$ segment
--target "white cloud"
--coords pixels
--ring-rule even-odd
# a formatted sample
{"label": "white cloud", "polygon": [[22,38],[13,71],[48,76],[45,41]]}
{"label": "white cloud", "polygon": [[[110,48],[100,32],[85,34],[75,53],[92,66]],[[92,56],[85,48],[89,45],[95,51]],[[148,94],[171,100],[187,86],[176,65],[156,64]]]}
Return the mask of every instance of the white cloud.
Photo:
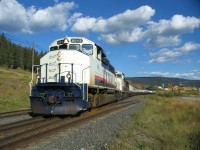
{"label": "white cloud", "polygon": [[80,34],[88,34],[90,31],[95,32],[100,34],[99,39],[104,41],[109,44],[115,45],[119,45],[134,42],[142,42],[147,49],[148,49],[177,46],[182,42],[181,37],[183,34],[190,33],[194,32],[195,29],[199,28],[200,24],[200,19],[195,17],[186,16],[180,15],[176,15],[172,16],[170,20],[162,19],[157,22],[151,21],[151,17],[155,15],[155,10],[148,6],[142,6],[134,10],[127,10],[122,13],[117,14],[109,18],[105,18],[99,17],[100,18],[88,17],[82,17],[77,19],[75,23],[72,27],[71,30]]}
{"label": "white cloud", "polygon": [[176,32],[178,34],[188,33],[189,32],[193,32],[195,28],[198,28],[200,24],[200,19],[193,17],[185,17],[181,15],[174,15],[171,20],[172,21],[168,23],[170,23],[170,27],[168,27],[172,29],[167,29],[172,31],[169,33]]}
{"label": "white cloud", "polygon": [[145,24],[148,20],[149,21],[151,17],[155,14],[155,10],[148,6],[142,6],[134,10],[127,10],[122,13],[113,16],[107,19],[105,19],[101,17],[97,18],[83,17],[77,19],[75,23],[72,27],[71,30],[78,33],[82,34],[86,34],[90,31],[100,33],[99,39],[103,40],[104,41],[109,44],[124,44],[126,43],[139,41],[142,38],[143,34],[142,30],[143,29],[138,26]]}
{"label": "white cloud", "polygon": [[0,3],[0,29],[2,29],[8,31],[14,32],[20,30],[22,31],[23,29],[23,27],[25,27],[27,23],[26,18],[26,11],[23,5],[19,4],[16,0],[1,0]]}
{"label": "white cloud", "polygon": [[189,17],[191,16],[185,17],[181,15],[175,15],[170,19],[172,20],[167,20],[163,19],[159,20],[159,22],[158,23],[153,21],[149,21],[148,24],[149,31],[153,32],[159,35],[168,36],[173,36],[180,35],[186,33],[190,33],[194,31],[194,29],[199,27],[200,23],[200,19],[199,19],[195,17]]}
{"label": "white cloud", "polygon": [[[169,61],[173,62],[177,62],[177,58],[184,55],[187,55],[190,51],[195,50],[199,50],[200,48],[200,44],[191,42],[186,42],[188,43],[185,43],[182,47],[169,49],[167,48],[162,49],[157,52],[154,53],[150,52],[149,55],[150,57],[154,57],[150,60],[149,59],[149,63],[158,62],[158,63],[169,62]],[[189,62],[187,59],[188,63],[192,61],[190,60]]]}
{"label": "white cloud", "polygon": [[160,51],[153,53],[149,53],[150,58],[151,57],[156,57],[152,59],[148,62],[150,63],[157,62],[161,63],[166,62],[173,61],[173,59],[182,55],[184,55],[179,52],[178,52],[171,50],[164,48],[166,49],[161,49]]}
{"label": "white cloud", "polygon": [[97,19],[95,18],[85,17],[81,17],[83,18],[78,18],[74,24],[73,25],[71,29],[73,31],[78,33],[82,35],[84,35],[88,34],[89,30],[93,28],[95,26]]}
{"label": "white cloud", "polygon": [[159,56],[163,54],[164,53],[169,51],[169,49],[165,48],[164,48],[160,50],[159,51],[154,53],[152,52],[149,53],[149,56],[154,57],[155,56]]}
{"label": "white cloud", "polygon": [[181,40],[181,35],[188,33],[192,33],[197,28],[199,28],[200,24],[200,19],[193,17],[187,16],[189,17],[185,17],[181,15],[174,15],[170,20],[160,19],[158,23],[153,21],[149,21],[148,24],[146,32],[145,30],[144,38],[146,39],[145,46],[145,47],[150,49],[155,48],[170,46],[176,46],[180,44]]}
{"label": "white cloud", "polygon": [[[36,33],[51,29],[60,31],[64,31],[70,27],[73,32],[76,32],[82,35],[86,35],[90,32],[94,32],[99,34],[99,39],[104,41],[109,44],[120,45],[135,42],[140,42],[144,44],[145,48],[149,49],[158,48],[171,47],[178,46],[182,42],[181,38],[182,34],[191,33],[200,26],[200,19],[195,17],[176,15],[172,16],[170,20],[162,19],[157,22],[152,21],[151,17],[155,15],[155,10],[149,6],[142,6],[136,9],[132,10],[128,9],[121,13],[114,15],[109,18],[96,17],[85,17],[80,13],[72,13],[72,10],[76,9],[77,5],[73,2],[61,2],[58,0],[54,0],[55,5],[44,8],[39,9],[33,6],[26,8],[16,0],[0,0],[0,29],[4,31],[12,32],[27,33]],[[195,46],[192,43],[184,46],[185,51],[192,49],[191,45]],[[159,60],[164,62],[167,61],[168,56],[163,56]],[[178,50],[172,50],[177,52]]]}
{"label": "white cloud", "polygon": [[148,6],[142,6],[134,10],[129,10],[129,9],[122,13],[116,15],[110,18],[106,19],[99,19],[96,24],[92,30],[95,32],[108,33],[112,33],[120,31],[129,30],[127,31],[132,30],[139,25],[141,25],[145,23],[155,14],[155,10]]}
{"label": "white cloud", "polygon": [[163,47],[174,46],[178,46],[181,42],[181,40],[179,36],[168,36],[170,37],[155,35],[148,35],[147,39],[146,39],[144,44],[145,48],[150,49]]}
{"label": "white cloud", "polygon": [[150,63],[158,62],[161,63],[169,61],[170,60],[165,57],[162,56],[158,57],[159,58],[149,60],[149,64]]}
{"label": "white cloud", "polygon": [[129,58],[137,58],[137,55],[128,55]]}
{"label": "white cloud", "polygon": [[200,80],[200,70],[192,70],[194,71],[183,73],[179,73],[163,72],[158,71],[152,72],[141,72],[137,74],[143,74],[143,75],[145,74],[150,76],[163,77],[169,77],[178,78],[182,78],[191,79]]}
{"label": "white cloud", "polygon": [[113,33],[103,34],[100,35],[99,39],[104,41],[109,44],[114,45],[119,45],[128,43],[132,42],[136,42],[140,40],[141,39],[143,34],[142,33],[141,28],[134,28],[136,29],[132,29],[134,30],[130,32],[126,31],[117,32]]}
{"label": "white cloud", "polygon": [[195,50],[200,49],[200,44],[191,42],[189,42],[185,43],[182,47],[178,48],[173,49],[177,51],[189,52]]}
{"label": "white cloud", "polygon": [[75,3],[71,2],[71,3],[67,2],[63,2],[55,4],[54,6],[50,6],[46,8],[42,9],[37,9],[33,6],[26,8],[15,0],[1,0],[0,3],[0,29],[10,32],[34,33],[46,30],[51,28],[52,29],[56,30],[63,31],[67,29],[70,23],[71,22],[67,21],[71,19],[70,15],[71,17],[70,11],[77,7],[76,6]]}

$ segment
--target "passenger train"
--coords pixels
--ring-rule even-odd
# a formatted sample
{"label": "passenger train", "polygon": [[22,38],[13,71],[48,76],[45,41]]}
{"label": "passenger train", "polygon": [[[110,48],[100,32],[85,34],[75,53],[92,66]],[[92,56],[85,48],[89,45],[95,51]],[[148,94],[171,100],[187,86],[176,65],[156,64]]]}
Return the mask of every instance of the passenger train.
{"label": "passenger train", "polygon": [[51,43],[49,47],[49,52],[40,59],[39,71],[37,84],[32,87],[31,96],[30,95],[31,109],[32,113],[36,114],[55,115],[73,115],[85,110],[97,107],[115,101],[128,97],[132,92],[133,86],[124,80],[125,76],[122,72],[116,71],[107,58],[105,53],[103,49],[98,45],[91,41],[83,37],[66,37],[64,38],[58,39]]}

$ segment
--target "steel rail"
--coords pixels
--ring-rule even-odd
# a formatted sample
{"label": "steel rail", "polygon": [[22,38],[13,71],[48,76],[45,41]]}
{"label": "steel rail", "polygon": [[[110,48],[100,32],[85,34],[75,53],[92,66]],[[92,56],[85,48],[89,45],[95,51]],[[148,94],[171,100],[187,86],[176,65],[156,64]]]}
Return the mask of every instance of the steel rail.
{"label": "steel rail", "polygon": [[10,124],[1,125],[0,128],[0,137],[3,135],[8,134],[8,132],[13,132],[15,130],[19,130],[34,123],[35,123],[45,120],[43,117],[34,117],[36,118],[32,118],[28,119],[15,122],[9,123]]}
{"label": "steel rail", "polygon": [[115,105],[111,105],[95,109],[91,112],[86,112],[81,115],[81,117],[67,118],[61,119],[53,122],[53,121],[47,124],[43,124],[42,126],[35,127],[37,128],[29,129],[28,131],[24,131],[14,135],[1,139],[0,140],[0,148],[1,150],[6,149],[13,149],[15,148],[27,146],[30,142],[37,141],[42,138],[66,129],[72,127],[82,124],[101,116],[106,115],[112,112],[114,112],[123,108],[139,103],[139,101],[130,101],[130,103],[123,103]]}
{"label": "steel rail", "polygon": [[0,119],[4,118],[13,117],[14,116],[28,114],[30,111],[30,109],[27,109],[23,110],[14,111],[6,112],[1,112],[0,115]]}

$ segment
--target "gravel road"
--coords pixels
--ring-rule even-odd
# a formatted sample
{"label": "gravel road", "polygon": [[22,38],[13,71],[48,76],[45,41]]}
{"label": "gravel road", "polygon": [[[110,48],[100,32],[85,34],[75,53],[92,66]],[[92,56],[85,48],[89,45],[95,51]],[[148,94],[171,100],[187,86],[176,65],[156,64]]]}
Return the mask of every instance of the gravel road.
{"label": "gravel road", "polygon": [[[28,147],[24,148],[20,148],[20,149],[31,150],[99,150],[97,149],[102,150],[106,149],[108,143],[112,138],[112,136],[118,133],[122,127],[125,121],[126,122],[129,118],[130,120],[131,115],[140,110],[144,105],[144,104],[140,102],[128,107],[124,109],[107,115],[96,119],[87,123],[84,124],[77,127],[74,127],[58,133],[40,141],[41,142],[30,143]],[[128,99],[128,100],[132,99],[133,100],[140,99],[144,96],[135,96]]]}

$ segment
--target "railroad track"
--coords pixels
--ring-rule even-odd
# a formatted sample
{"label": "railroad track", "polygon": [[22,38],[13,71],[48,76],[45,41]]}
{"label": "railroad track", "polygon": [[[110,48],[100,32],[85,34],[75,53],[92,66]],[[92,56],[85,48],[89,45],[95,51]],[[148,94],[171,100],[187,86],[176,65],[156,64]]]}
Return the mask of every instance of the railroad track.
{"label": "railroad track", "polygon": [[85,123],[98,117],[108,114],[135,104],[141,101],[137,100],[135,101],[125,102],[115,103],[102,107],[95,109],[90,112],[86,112],[80,115],[82,116],[78,117],[74,117],[72,118],[68,117],[64,118],[54,117],[45,119],[41,117],[31,118],[33,119],[27,119],[26,121],[4,125],[0,127],[0,148],[1,150],[6,149],[14,149],[20,147],[24,147],[28,145],[30,143],[34,141],[38,141],[40,139],[56,133],[60,131],[65,130],[71,127],[77,126],[81,124]]}
{"label": "railroad track", "polygon": [[35,127],[45,125],[49,123],[50,123],[50,122],[55,120],[56,122],[56,119],[55,118],[50,120],[51,119],[45,119],[42,117],[35,117],[37,118],[32,118],[20,121],[15,122],[8,124],[0,126],[0,141],[3,137],[5,139],[11,137],[13,135],[23,133],[25,131],[29,130],[33,128],[37,128]]}
{"label": "railroad track", "polygon": [[8,112],[4,112],[0,113],[0,119],[4,118],[13,117],[15,116],[28,114],[30,111],[30,109],[26,109],[24,110],[12,111]]}

